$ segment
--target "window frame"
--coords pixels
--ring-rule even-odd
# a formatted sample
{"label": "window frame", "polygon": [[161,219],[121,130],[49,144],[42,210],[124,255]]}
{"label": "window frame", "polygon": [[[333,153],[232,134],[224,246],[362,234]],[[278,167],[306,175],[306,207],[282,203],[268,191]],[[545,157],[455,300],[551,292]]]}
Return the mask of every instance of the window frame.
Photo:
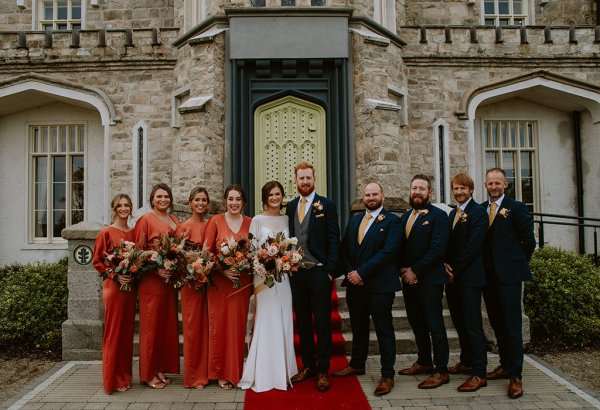
{"label": "window frame", "polygon": [[397,33],[396,24],[396,13],[395,0],[373,0],[373,17],[375,21],[393,33]]}
{"label": "window frame", "polygon": [[[432,132],[434,152],[435,179],[433,185],[436,202],[441,203],[449,203],[452,197],[450,188],[449,145],[449,124],[441,118],[433,123]],[[439,132],[441,128],[442,133]]]}
{"label": "window frame", "polygon": [[[531,212],[541,212],[541,202],[540,189],[541,185],[539,169],[539,152],[540,148],[539,141],[539,137],[540,123],[538,119],[530,118],[504,118],[490,117],[481,119],[481,151],[484,174],[490,167],[487,163],[487,152],[498,152],[501,156],[495,160],[496,166],[506,170],[504,166],[503,155],[504,152],[514,152],[515,166],[514,164],[515,175],[510,175],[507,171],[507,179],[510,185],[510,180],[514,177],[514,190],[515,194],[513,199],[523,202],[527,205]],[[532,146],[528,147],[506,147],[502,146],[502,134],[498,132],[499,147],[495,148],[494,147],[488,148],[486,138],[487,125],[492,123],[501,124],[509,124],[513,123],[518,127],[519,124],[525,124],[525,128],[529,124],[533,125],[532,136]],[[531,208],[529,208],[529,203],[523,200],[522,181],[523,183],[521,153],[530,151],[532,154],[531,162],[532,198]],[[509,128],[507,128],[507,141],[510,142]],[[484,193],[487,198],[487,193],[484,185]],[[519,137],[518,135],[514,138],[518,141]],[[505,195],[510,187],[505,190]]]}
{"label": "window frame", "polygon": [[[72,225],[72,190],[74,182],[72,178],[72,157],[82,157],[83,173],[82,183],[83,187],[83,205],[81,209],[83,222],[87,213],[87,180],[88,174],[86,170],[88,166],[86,152],[88,144],[88,123],[75,121],[71,123],[59,122],[27,123],[27,152],[29,173],[28,178],[28,239],[28,244],[58,244],[67,242],[60,236],[53,236],[54,226],[53,214],[54,208],[53,203],[53,183],[54,185],[52,158],[59,157],[65,157],[65,219],[65,228]],[[46,177],[46,232],[46,236],[36,236],[36,180],[35,158],[47,158]],[[50,128],[57,128],[57,138],[60,139],[60,127],[67,127],[67,148],[63,151],[51,151],[51,132],[48,133],[48,150],[40,152],[34,152],[34,129]],[[77,148],[81,148],[79,138],[83,139],[83,149],[75,150],[69,150],[68,131],[70,127],[76,127]],[[80,129],[83,129],[83,136],[79,137]]]}
{"label": "window frame", "polygon": [[[148,196],[147,181],[148,151],[148,139],[149,125],[144,121],[139,121],[132,129],[132,148],[133,184],[132,201],[134,206],[132,212],[144,206],[144,202]],[[142,144],[141,151],[139,142],[140,132],[142,132]],[[140,187],[140,180],[142,181],[142,185]],[[140,156],[142,161],[140,165]]]}
{"label": "window frame", "polygon": [[[67,15],[67,19],[55,19],[49,20],[45,19],[44,8],[44,3],[47,1],[53,1],[53,17],[57,17],[57,0],[32,0],[32,30],[39,31],[47,31],[43,24],[52,23],[52,31],[65,31],[74,30],[73,24],[79,24],[80,28],[74,28],[77,30],[82,30],[86,28],[87,0],[81,0],[80,9],[80,18],[78,19],[69,18],[72,14],[72,0],[64,0],[68,2]],[[66,29],[60,29],[56,27],[57,22],[64,22],[68,25]]]}
{"label": "window frame", "polygon": [[[515,26],[514,19],[516,18],[523,19],[523,23],[515,25],[517,26],[525,26],[534,24],[534,8],[532,4],[532,0],[522,0],[522,5],[523,9],[521,14],[514,14],[514,0],[507,0],[509,5],[509,14],[500,14],[499,9],[498,2],[504,0],[489,0],[494,2],[494,14],[489,14],[485,12],[485,4],[487,0],[481,0],[481,24],[492,27],[501,26]],[[500,19],[505,19],[506,17],[509,21],[508,24],[500,24]],[[490,25],[486,24],[486,20],[494,18],[494,24]]]}

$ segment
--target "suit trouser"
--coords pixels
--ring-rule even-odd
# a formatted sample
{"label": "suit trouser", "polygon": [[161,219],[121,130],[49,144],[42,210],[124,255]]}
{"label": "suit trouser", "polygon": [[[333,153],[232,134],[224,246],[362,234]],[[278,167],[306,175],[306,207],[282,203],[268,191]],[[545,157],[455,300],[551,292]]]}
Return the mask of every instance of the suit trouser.
{"label": "suit trouser", "polygon": [[392,315],[392,307],[395,296],[394,292],[376,293],[367,292],[364,286],[357,286],[347,285],[347,300],[352,331],[352,352],[350,366],[354,368],[364,368],[368,356],[370,327],[370,317],[373,319],[381,357],[381,376],[393,379],[395,374],[394,367],[396,356],[396,343]]}
{"label": "suit trouser", "polygon": [[485,377],[487,364],[487,347],[482,322],[481,305],[482,287],[466,287],[458,285],[446,285],[446,297],[454,326],[458,334],[461,352],[460,355],[460,361],[467,366],[472,367],[472,374],[476,375],[480,377]]}
{"label": "suit trouser", "polygon": [[449,357],[449,346],[443,316],[443,310],[442,301],[444,285],[404,285],[403,287],[403,292],[408,320],[413,330],[418,351],[418,357],[417,362],[422,365],[432,365],[432,359],[431,354],[433,345],[433,362],[436,372],[446,374]]}
{"label": "suit trouser", "polygon": [[511,284],[501,284],[495,276],[491,278],[488,274],[488,284],[484,290],[484,298],[489,319],[497,340],[501,365],[508,373],[511,378],[521,378],[522,374],[524,350],[523,348],[522,325],[522,282]]}
{"label": "suit trouser", "polygon": [[[331,315],[331,301],[332,283],[325,269],[321,265],[308,269],[301,269],[293,274],[290,280],[293,304],[300,341],[300,352],[304,368],[313,368],[322,373],[328,373],[332,352]],[[316,354],[315,349],[313,331],[313,315],[314,317],[314,331],[317,335]]]}

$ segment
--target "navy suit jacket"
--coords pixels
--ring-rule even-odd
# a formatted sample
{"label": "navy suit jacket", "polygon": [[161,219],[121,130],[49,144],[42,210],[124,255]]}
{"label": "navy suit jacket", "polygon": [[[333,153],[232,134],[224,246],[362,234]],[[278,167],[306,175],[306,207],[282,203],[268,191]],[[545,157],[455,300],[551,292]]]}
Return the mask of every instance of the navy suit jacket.
{"label": "navy suit jacket", "polygon": [[[486,248],[484,254],[486,267],[488,272],[493,271],[502,284],[511,284],[530,279],[532,275],[529,264],[531,256],[536,247],[536,243],[533,231],[533,218],[525,204],[505,196],[496,211],[496,215],[487,235]],[[489,200],[481,204],[487,210]]]}
{"label": "navy suit jacket", "polygon": [[402,241],[399,253],[399,267],[411,267],[418,278],[418,283],[422,285],[443,285],[448,282],[443,263],[450,229],[450,223],[445,212],[429,203],[425,209],[427,213],[417,217],[411,229],[410,236],[406,239],[405,229],[412,210],[406,212],[401,216],[402,226],[401,236]]}
{"label": "navy suit jacket", "polygon": [[[341,244],[341,272],[345,275],[356,269],[363,281],[365,290],[372,293],[395,292],[401,289],[401,285],[396,265],[397,251],[400,244],[401,225],[399,217],[383,208],[378,216],[372,223],[359,246],[358,241],[358,231],[365,214],[362,212],[350,218]],[[342,285],[349,286],[354,286],[345,279]]]}
{"label": "navy suit jacket", "polygon": [[[453,285],[467,287],[482,287],[486,285],[485,265],[484,264],[483,253],[488,227],[488,218],[486,210],[472,198],[467,205],[462,215],[450,233],[445,260],[452,267],[454,275]],[[453,209],[448,217],[450,224],[452,224],[458,209]]]}
{"label": "navy suit jacket", "polygon": [[[309,217],[308,238],[308,250],[323,266],[327,273],[334,277],[339,276],[338,269],[338,264],[340,237],[338,222],[337,209],[334,202],[316,194],[307,215]],[[295,235],[294,228],[294,224],[297,212],[299,197],[297,197],[287,204],[286,211],[289,221],[289,232],[291,237]]]}

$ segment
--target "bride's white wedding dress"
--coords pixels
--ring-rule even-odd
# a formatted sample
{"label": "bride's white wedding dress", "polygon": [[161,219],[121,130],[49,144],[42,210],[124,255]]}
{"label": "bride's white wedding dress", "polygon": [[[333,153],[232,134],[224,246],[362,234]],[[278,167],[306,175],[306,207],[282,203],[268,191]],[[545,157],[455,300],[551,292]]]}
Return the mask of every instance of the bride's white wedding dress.
{"label": "bride's white wedding dress", "polygon": [[[292,295],[288,276],[283,274],[283,280],[274,284],[272,288],[265,288],[256,294],[256,310],[254,318],[254,330],[248,356],[244,365],[243,374],[238,386],[244,389],[250,388],[256,392],[263,392],[273,389],[286,390],[292,376],[298,373],[294,349],[293,330]],[[254,236],[255,245],[260,245],[265,242],[268,237],[280,232],[284,232],[285,236],[289,237],[287,216],[275,216],[257,215],[252,219],[250,231]],[[264,281],[255,275],[254,281],[255,287]]]}

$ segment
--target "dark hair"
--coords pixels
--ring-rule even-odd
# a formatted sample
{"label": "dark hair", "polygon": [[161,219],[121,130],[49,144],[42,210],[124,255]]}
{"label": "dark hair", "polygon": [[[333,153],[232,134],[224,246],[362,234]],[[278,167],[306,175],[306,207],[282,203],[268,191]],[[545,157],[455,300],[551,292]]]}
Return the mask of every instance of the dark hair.
{"label": "dark hair", "polygon": [[468,187],[470,190],[474,190],[474,182],[473,180],[468,174],[464,173],[460,173],[451,178],[451,188],[452,188],[454,184]]}
{"label": "dark hair", "polygon": [[506,179],[506,172],[501,168],[498,167],[494,167],[487,170],[485,175],[487,176],[489,173],[496,172],[501,173]]}
{"label": "dark hair", "polygon": [[171,189],[167,184],[163,183],[159,183],[159,184],[154,185],[151,191],[150,196],[150,205],[152,209],[154,206],[152,202],[155,194],[157,190],[161,189],[166,191],[170,197],[170,201],[169,210],[173,211],[173,197]]}
{"label": "dark hair", "polygon": [[112,218],[113,222],[117,216],[116,209],[118,203],[122,198],[126,199],[130,208],[130,217],[133,210],[132,208],[133,206],[132,201],[128,194],[120,193],[113,197],[112,201],[111,202]]}
{"label": "dark hair", "polygon": [[411,179],[410,184],[411,186],[412,184],[412,182],[416,180],[422,180],[426,181],[428,185],[428,189],[431,189],[431,183],[430,178],[423,174],[417,174]]}
{"label": "dark hair", "polygon": [[193,200],[196,195],[200,193],[204,193],[206,195],[207,199],[207,203],[210,203],[210,199],[208,191],[203,187],[197,187],[193,188],[189,195],[188,201],[188,205]]}
{"label": "dark hair", "polygon": [[243,188],[238,184],[230,184],[230,185],[226,187],[223,198],[226,203],[230,191],[234,190],[240,193],[243,202],[243,206],[245,206],[247,202],[246,194],[244,188]]}
{"label": "dark hair", "polygon": [[[266,183],[265,183],[261,191],[262,203],[263,209],[267,209],[268,207],[268,198],[271,191],[275,188],[279,188],[282,194],[282,200],[285,196],[285,194],[283,186],[277,181],[270,181]],[[281,209],[283,205],[283,201],[280,207]]]}

